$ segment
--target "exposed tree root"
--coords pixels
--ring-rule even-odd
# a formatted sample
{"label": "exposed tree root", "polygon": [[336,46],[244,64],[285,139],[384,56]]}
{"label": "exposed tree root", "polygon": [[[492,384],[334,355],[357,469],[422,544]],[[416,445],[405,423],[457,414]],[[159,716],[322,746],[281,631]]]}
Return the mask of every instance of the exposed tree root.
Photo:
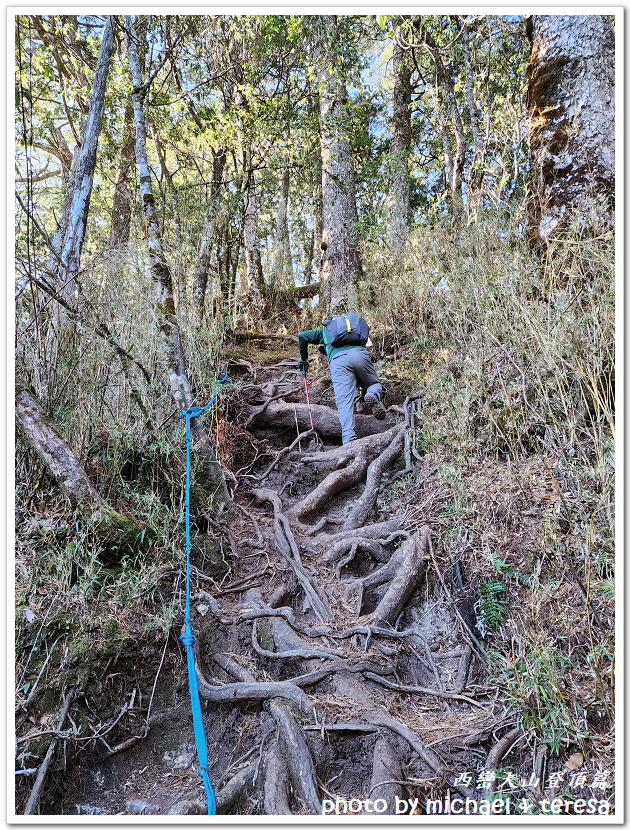
{"label": "exposed tree root", "polygon": [[241,796],[251,790],[257,770],[257,763],[251,763],[239,772],[223,787],[219,791],[215,796],[217,814],[226,814],[235,804]]}
{"label": "exposed tree root", "polygon": [[274,509],[274,530],[276,545],[279,551],[292,568],[298,581],[302,587],[317,617],[323,622],[330,618],[331,614],[326,595],[317,585],[313,577],[308,574],[302,565],[300,553],[288,521],[286,517],[282,512],[280,499],[276,492],[269,489],[261,488],[251,492],[260,501],[270,501]]}
{"label": "exposed tree root", "polygon": [[404,724],[394,718],[373,712],[366,712],[364,717],[367,722],[389,729],[404,738],[423,761],[429,765],[451,788],[455,789],[465,797],[476,800],[477,796],[476,790],[471,789],[460,783],[455,784],[455,775],[445,766],[438,754],[425,745],[417,734]]}
{"label": "exposed tree root", "polygon": [[363,477],[370,463],[367,447],[363,447],[356,455],[353,461],[347,466],[331,473],[312,491],[301,501],[291,507],[286,513],[290,521],[304,522],[309,516],[318,511],[336,494],[357,484]]}
{"label": "exposed tree root", "polygon": [[401,452],[405,435],[404,431],[400,430],[395,436],[390,445],[368,467],[366,484],[362,495],[355,503],[344,525],[343,530],[351,530],[364,525],[368,517],[375,507],[383,472],[394,462]]}
{"label": "exposed tree root", "polygon": [[264,815],[286,815],[291,814],[289,803],[289,785],[287,763],[281,752],[277,741],[275,741],[266,753],[265,759],[264,782]]}
{"label": "exposed tree root", "polygon": [[287,764],[294,795],[308,813],[313,814],[321,814],[321,807],[313,760],[301,730],[294,717],[279,701],[274,700],[269,703],[269,710],[279,727],[279,739],[282,749],[282,753]]}
{"label": "exposed tree root", "polygon": [[347,531],[343,531],[333,534],[320,534],[317,539],[313,539],[311,543],[316,549],[327,548],[331,545],[343,540],[361,538],[368,538],[374,540],[379,540],[382,545],[386,545],[398,535],[408,535],[404,529],[405,523],[403,518],[397,518],[395,519],[373,524]]}
{"label": "exposed tree root", "polygon": [[399,782],[402,777],[402,773],[400,757],[394,748],[392,741],[386,737],[382,736],[377,739],[373,752],[372,775],[370,783],[369,798],[373,800],[384,799],[387,804],[387,809],[383,812],[387,814],[394,814],[396,798],[402,798],[403,790]]}
{"label": "exposed tree root", "polygon": [[407,601],[418,586],[425,571],[424,560],[427,554],[429,539],[429,528],[422,528],[419,533],[406,541],[397,552],[396,572],[385,594],[371,616],[377,624],[384,625],[389,624],[393,626],[398,616],[403,609]]}
{"label": "exposed tree root", "polygon": [[[342,557],[354,548],[355,554],[360,551],[368,554],[381,563],[387,562],[390,556],[384,549],[381,543],[373,539],[356,536],[351,537],[339,540],[329,547],[326,553],[319,557],[319,563],[323,565],[333,564],[342,559]],[[350,561],[350,559],[342,564],[340,563],[337,567],[342,567]]]}
{"label": "exposed tree root", "polygon": [[[272,427],[279,431],[295,428],[296,420],[300,431],[307,431],[310,427],[310,417],[308,405],[304,403],[294,404],[279,400],[270,402],[262,411],[249,412],[254,416],[251,421],[252,425]],[[341,428],[337,411],[327,406],[312,404],[311,409],[314,430],[323,438],[341,440]],[[392,424],[386,421],[378,421],[370,416],[355,415],[355,434],[360,438],[386,432]]]}

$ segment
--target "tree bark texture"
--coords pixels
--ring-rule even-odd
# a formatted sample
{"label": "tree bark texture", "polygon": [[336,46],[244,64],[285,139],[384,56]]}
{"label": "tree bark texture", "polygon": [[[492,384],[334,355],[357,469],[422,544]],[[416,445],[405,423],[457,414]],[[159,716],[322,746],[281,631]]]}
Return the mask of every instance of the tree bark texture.
{"label": "tree bark texture", "polygon": [[277,210],[274,243],[274,258],[272,276],[272,288],[276,291],[284,287],[284,275],[290,276],[292,284],[293,279],[288,222],[288,207],[290,176],[288,152],[284,154],[284,167],[282,172]]}
{"label": "tree bark texture", "polygon": [[409,234],[410,206],[409,158],[411,138],[411,65],[408,52],[395,42],[393,56],[393,73],[394,77],[392,127],[390,146],[388,213],[387,242],[393,255],[398,258],[404,250]]}
{"label": "tree bark texture", "polygon": [[251,150],[246,152],[246,167],[248,171],[245,180],[246,184],[245,199],[245,208],[243,232],[244,238],[246,275],[248,283],[248,292],[255,303],[260,303],[261,311],[263,307],[263,297],[265,285],[263,274],[258,223],[258,202],[256,186],[255,173],[251,168]]}
{"label": "tree bark texture", "polygon": [[133,178],[135,133],[133,108],[132,101],[128,99],[125,106],[122,139],[120,151],[120,157],[114,193],[111,216],[111,225],[109,243],[109,247],[126,246],[130,237],[132,195],[131,190],[131,183]]}
{"label": "tree bark texture", "polygon": [[[310,428],[310,418],[308,404],[294,404],[281,401],[272,401],[259,413],[253,413],[252,423],[257,427],[262,426],[274,427],[279,432],[287,429],[296,428],[296,417],[300,431],[305,431]],[[322,438],[341,439],[341,428],[337,411],[327,406],[311,404],[311,412],[315,429]],[[358,438],[385,432],[391,427],[391,423],[386,420],[378,421],[368,415],[355,415],[355,430]]]}
{"label": "tree bark texture", "polygon": [[218,213],[220,191],[226,159],[226,151],[220,148],[213,158],[213,170],[204,226],[197,259],[193,274],[192,288],[194,309],[198,319],[203,319],[207,287],[213,250],[212,245]]}
{"label": "tree bark texture", "polygon": [[[124,16],[127,33],[127,46],[133,86],[131,95],[133,103],[136,128],[135,150],[140,182],[140,189],[148,246],[149,267],[154,284],[162,348],[170,387],[176,406],[182,411],[191,407],[193,399],[188,378],[173,294],[171,271],[163,253],[156,207],[151,185],[151,175],[147,155],[147,130],[144,108],[147,86],[143,84],[138,45],[133,16]],[[223,474],[209,443],[201,418],[192,418],[191,429],[196,448],[205,462],[201,484],[218,506],[231,504]]]}
{"label": "tree bark texture", "polygon": [[361,270],[357,244],[357,219],[355,174],[348,136],[347,97],[345,86],[332,46],[338,37],[336,15],[322,15],[323,29],[320,34],[319,64],[323,223],[322,246],[322,277],[325,287],[324,293],[328,313],[337,313],[349,308],[355,303],[357,285]]}
{"label": "tree bark texture", "polygon": [[114,49],[113,18],[108,15],[101,43],[86,126],[74,173],[70,175],[62,212],[62,222],[55,237],[59,244],[58,253],[53,253],[49,261],[48,270],[60,290],[60,295],[70,303],[75,301],[77,291],[76,280],[79,271],[80,257],[84,240],[96,161],[97,146],[101,128],[105,99],[106,85],[110,64]]}
{"label": "tree bark texture", "polygon": [[568,227],[573,218],[582,231],[590,227],[611,228],[614,222],[615,164],[615,42],[612,24],[608,15],[532,15],[527,22],[532,48],[527,69],[530,118],[528,137],[531,170],[532,200],[530,207],[530,233],[532,241],[546,242]]}

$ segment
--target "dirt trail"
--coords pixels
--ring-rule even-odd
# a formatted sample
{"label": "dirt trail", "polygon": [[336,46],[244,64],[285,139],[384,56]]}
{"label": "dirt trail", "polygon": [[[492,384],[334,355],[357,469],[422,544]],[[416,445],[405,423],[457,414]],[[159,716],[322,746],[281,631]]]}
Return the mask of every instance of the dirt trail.
{"label": "dirt trail", "polygon": [[[490,797],[491,787],[475,788],[489,758],[495,768],[519,738],[507,713],[496,709],[494,689],[485,685],[486,665],[469,598],[439,566],[439,534],[432,528],[431,485],[412,437],[420,422],[417,398],[390,407],[383,423],[358,415],[359,439],[342,448],[334,433],[336,417],[325,372],[309,375],[316,432],[294,426],[305,417],[300,377],[289,359],[263,369],[242,361],[232,361],[231,374],[241,375],[240,427],[225,431],[223,452],[250,456],[233,483],[238,515],[229,532],[209,517],[208,536],[221,534],[232,553],[230,570],[221,582],[205,575],[202,537],[193,561],[192,627],[197,639],[197,665],[210,768],[219,813],[264,814],[340,812],[390,814],[397,808],[424,814],[427,799],[443,799],[448,792],[477,800]],[[156,689],[151,729],[64,785],[59,810],[68,814],[205,813],[204,788],[198,774],[184,662],[180,659],[173,672],[163,671]],[[391,484],[412,471],[418,481],[407,504],[396,501]],[[175,628],[167,651],[182,654]],[[272,404],[282,417],[266,419]],[[293,431],[283,425],[292,412]]]}

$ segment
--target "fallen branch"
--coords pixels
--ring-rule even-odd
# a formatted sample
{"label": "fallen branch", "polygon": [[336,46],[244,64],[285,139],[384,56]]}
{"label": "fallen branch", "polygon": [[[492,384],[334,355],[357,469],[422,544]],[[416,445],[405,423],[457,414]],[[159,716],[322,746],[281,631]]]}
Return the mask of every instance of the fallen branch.
{"label": "fallen branch", "polygon": [[[24,810],[24,815],[32,815],[38,803],[47,772],[51,762],[57,743],[56,736],[51,742],[43,761],[40,767],[30,795]],[[57,725],[57,732],[61,731],[62,727],[75,694],[75,690],[71,689],[67,694],[64,700]]]}

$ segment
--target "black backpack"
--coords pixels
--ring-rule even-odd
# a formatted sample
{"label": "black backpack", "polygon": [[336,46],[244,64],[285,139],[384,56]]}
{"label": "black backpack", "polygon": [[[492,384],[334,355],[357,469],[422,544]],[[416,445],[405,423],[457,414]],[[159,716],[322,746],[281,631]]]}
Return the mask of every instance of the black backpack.
{"label": "black backpack", "polygon": [[338,348],[346,346],[365,346],[369,337],[369,327],[366,321],[352,310],[346,314],[331,317],[324,321],[324,326],[327,332],[330,344],[333,348]]}

